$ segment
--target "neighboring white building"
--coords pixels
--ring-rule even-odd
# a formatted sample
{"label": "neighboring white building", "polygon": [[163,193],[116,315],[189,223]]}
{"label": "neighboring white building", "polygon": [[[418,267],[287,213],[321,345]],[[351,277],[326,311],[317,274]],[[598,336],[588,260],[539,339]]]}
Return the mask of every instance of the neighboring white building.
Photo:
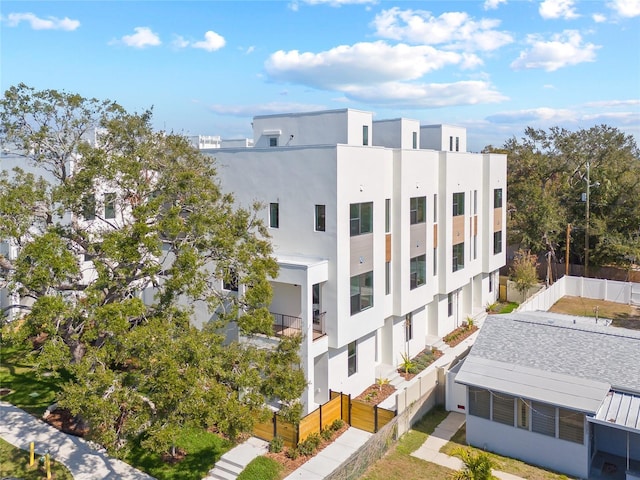
{"label": "neighboring white building", "polygon": [[471,445],[581,478],[640,478],[640,473],[632,474],[632,470],[640,471],[640,332],[608,326],[603,320],[598,324],[547,312],[529,312],[487,317],[470,353],[456,375],[455,381],[467,387],[466,440]]}
{"label": "neighboring white building", "polygon": [[309,113],[256,116],[253,122],[254,148],[223,148],[207,152],[215,158],[222,186],[245,208],[258,201],[265,205],[261,215],[270,232],[280,271],[272,283],[274,295],[270,308],[275,318],[277,332],[302,330],[304,337],[301,354],[302,364],[309,385],[303,399],[306,412],[329,400],[329,389],[357,395],[380,377],[389,377],[401,361],[401,354],[414,356],[498,298],[498,269],[505,264],[506,156],[499,154],[474,154],[466,152],[466,129],[446,125],[421,127],[417,120],[401,119],[374,121],[372,112],[344,109]]}

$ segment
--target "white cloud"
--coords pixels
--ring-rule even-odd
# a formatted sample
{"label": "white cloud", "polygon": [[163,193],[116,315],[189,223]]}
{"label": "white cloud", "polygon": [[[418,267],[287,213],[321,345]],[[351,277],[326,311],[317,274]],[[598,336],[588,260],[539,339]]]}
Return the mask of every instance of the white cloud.
{"label": "white cloud", "polygon": [[319,5],[324,4],[336,7],[349,4],[375,4],[379,0],[301,0],[303,3],[311,5]]}
{"label": "white cloud", "polygon": [[174,35],[174,40],[172,41],[172,45],[177,48],[185,48],[189,46],[189,42],[180,35]]}
{"label": "white cloud", "polygon": [[488,82],[478,81],[461,81],[453,83],[418,83],[388,82],[370,86],[348,86],[343,89],[347,97],[353,100],[365,102],[374,105],[391,105],[395,107],[412,108],[435,108],[459,105],[470,105],[500,102],[509,99],[492,87]]}
{"label": "white cloud", "polygon": [[606,21],[607,19],[607,17],[606,16],[602,14],[597,13],[592,15],[592,19],[597,23],[602,23]]}
{"label": "white cloud", "polygon": [[583,44],[581,35],[576,30],[566,30],[559,34],[554,34],[550,41],[545,41],[538,35],[529,35],[526,42],[531,45],[530,49],[521,52],[519,58],[511,63],[511,68],[518,70],[521,69],[532,69],[541,68],[549,72],[557,70],[560,68],[585,62],[591,62],[595,60],[596,54],[596,50],[600,47],[590,43]]}
{"label": "white cloud", "polygon": [[555,19],[562,18],[568,20],[578,18],[579,16],[576,12],[574,6],[574,0],[544,0],[539,7],[539,14],[545,19]]}
{"label": "white cloud", "polygon": [[468,51],[491,51],[513,42],[513,37],[507,32],[495,30],[500,24],[500,20],[494,19],[481,19],[477,21],[473,19],[465,12],[447,12],[437,17],[433,16],[430,12],[422,10],[400,10],[397,6],[377,14],[372,24],[376,30],[376,35],[385,38],[417,44],[436,45],[440,44],[445,45],[447,49],[464,49]]}
{"label": "white cloud", "polygon": [[204,36],[206,38],[202,41],[193,42],[191,46],[195,48],[203,49],[209,52],[215,51],[221,49],[226,43],[225,38],[213,31],[207,31]]}
{"label": "white cloud", "polygon": [[607,3],[607,6],[614,10],[618,14],[623,17],[631,18],[633,17],[640,16],[640,0],[614,0]]}
{"label": "white cloud", "polygon": [[625,107],[629,107],[640,106],[640,99],[630,99],[628,100],[615,100],[603,101],[589,102],[585,104],[586,107],[593,108],[606,108]]}
{"label": "white cloud", "polygon": [[150,28],[146,27],[135,27],[134,29],[135,33],[131,35],[127,35],[123,36],[121,40],[125,45],[136,48],[144,48],[148,46],[157,46],[161,44],[161,41],[158,35],[151,30]]}
{"label": "white cloud", "polygon": [[46,18],[41,18],[32,13],[9,13],[6,18],[3,18],[10,27],[16,26],[23,21],[28,22],[33,30],[60,30],[71,31],[75,30],[80,26],[80,22],[77,20],[73,20],[66,17],[62,19],[56,17],[50,16]]}
{"label": "white cloud", "polygon": [[485,0],[484,4],[483,6],[484,10],[497,9],[500,4],[505,2],[506,4],[507,0]]}
{"label": "white cloud", "polygon": [[245,51],[245,55],[246,53],[247,55],[253,53],[255,50],[255,46],[251,45],[253,46],[249,46]]}
{"label": "white cloud", "polygon": [[311,104],[276,102],[265,103],[246,105],[225,105],[217,104],[211,105],[207,108],[213,112],[218,114],[242,117],[249,116],[262,115],[288,112],[290,113],[323,110],[327,108],[325,105]]}
{"label": "white cloud", "polygon": [[411,46],[404,44],[390,45],[383,41],[370,43],[363,42],[352,45],[344,45],[319,53],[292,51],[278,51],[272,54],[265,63],[266,72],[275,80],[304,84],[318,88],[329,89],[341,89],[348,85],[371,84],[403,80],[414,80],[432,71],[440,69],[448,65],[464,65],[477,64],[481,61],[470,54],[464,55],[454,52],[440,51],[430,46]]}
{"label": "white cloud", "polygon": [[639,119],[637,113],[626,111],[599,111],[595,113],[586,112],[584,108],[590,106],[587,104],[569,109],[559,109],[547,107],[501,112],[487,117],[486,120],[499,124],[514,124],[523,123],[537,125],[573,125],[578,126],[588,124],[601,123],[623,125],[636,125]]}

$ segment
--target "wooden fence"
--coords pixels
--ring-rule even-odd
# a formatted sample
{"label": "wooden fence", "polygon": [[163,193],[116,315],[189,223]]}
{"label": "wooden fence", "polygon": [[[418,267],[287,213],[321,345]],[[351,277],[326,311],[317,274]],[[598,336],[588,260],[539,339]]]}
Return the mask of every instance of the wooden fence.
{"label": "wooden fence", "polygon": [[263,440],[270,441],[276,436],[282,437],[285,447],[294,448],[311,434],[318,433],[329,426],[336,420],[341,419],[355,428],[374,433],[392,420],[397,415],[394,411],[367,404],[358,400],[352,400],[350,395],[330,391],[330,400],[300,420],[298,425],[287,422],[274,412],[272,418],[265,422],[259,422],[254,425],[253,435]]}

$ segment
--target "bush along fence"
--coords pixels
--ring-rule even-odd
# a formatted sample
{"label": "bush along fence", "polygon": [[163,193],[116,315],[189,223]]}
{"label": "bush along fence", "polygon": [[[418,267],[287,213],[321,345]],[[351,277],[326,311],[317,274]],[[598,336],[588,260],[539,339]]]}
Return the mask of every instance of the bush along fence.
{"label": "bush along fence", "polygon": [[330,391],[330,400],[300,420],[297,425],[288,422],[283,419],[275,412],[270,420],[254,424],[253,435],[266,441],[270,441],[277,436],[282,438],[284,445],[290,448],[295,448],[308,437],[313,434],[319,434],[325,429],[331,426],[335,421],[340,419],[353,427],[373,433],[378,432],[382,427],[390,422],[396,415],[396,411],[373,406],[361,401],[353,399],[348,395],[338,392]]}

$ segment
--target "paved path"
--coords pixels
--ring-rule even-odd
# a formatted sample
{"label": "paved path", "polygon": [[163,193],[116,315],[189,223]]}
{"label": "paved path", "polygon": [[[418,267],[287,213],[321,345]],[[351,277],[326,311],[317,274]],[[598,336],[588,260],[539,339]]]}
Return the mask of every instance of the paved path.
{"label": "paved path", "polygon": [[202,480],[230,480],[235,479],[254,458],[264,455],[268,450],[268,442],[259,439],[251,436],[248,440],[228,451],[216,462],[214,468],[209,471],[207,476]]}
{"label": "paved path", "polygon": [[0,402],[0,435],[4,440],[17,447],[25,450],[29,449],[30,442],[35,442],[35,451],[40,457],[48,449],[51,456],[57,461],[63,464],[69,469],[75,480],[154,480],[152,477],[119,460],[110,457],[103,452],[92,449],[86,441],[78,437],[64,433],[18,408],[6,402]]}
{"label": "paved path", "polygon": [[[418,449],[411,454],[412,456],[456,470],[460,470],[465,467],[460,459],[441,453],[440,450],[461,427],[465,422],[465,415],[457,412],[450,412],[444,420],[438,425],[434,431]],[[523,478],[504,472],[493,470],[493,475],[502,480],[521,480]]]}

